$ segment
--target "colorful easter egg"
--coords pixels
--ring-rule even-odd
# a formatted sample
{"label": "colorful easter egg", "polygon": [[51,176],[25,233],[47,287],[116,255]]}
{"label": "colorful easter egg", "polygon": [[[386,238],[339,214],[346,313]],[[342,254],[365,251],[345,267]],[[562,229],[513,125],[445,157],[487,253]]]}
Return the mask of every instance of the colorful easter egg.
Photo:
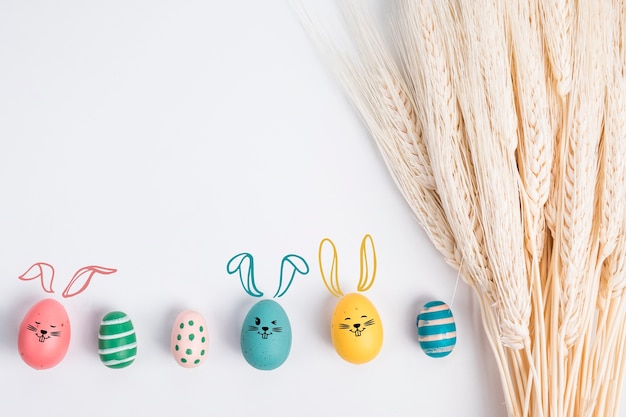
{"label": "colorful easter egg", "polygon": [[456,324],[452,313],[448,305],[441,301],[432,301],[425,304],[423,310],[417,317],[418,340],[421,348],[428,356],[437,358],[449,355],[452,351],[456,343]]}
{"label": "colorful easter egg", "polygon": [[18,350],[23,360],[30,366],[36,369],[46,369],[57,365],[65,356],[69,347],[71,332],[69,317],[63,305],[53,299],[44,299],[32,306],[21,322],[18,334]]}
{"label": "colorful easter egg", "polygon": [[103,364],[110,368],[123,368],[129,366],[135,359],[137,352],[137,347],[136,336],[133,324],[131,320],[125,313],[118,311],[108,313],[104,316],[99,327],[98,342],[98,353]]}
{"label": "colorful easter egg", "polygon": [[174,323],[171,335],[171,351],[177,363],[186,368],[191,368],[196,367],[202,364],[206,356],[208,349],[208,334],[206,322],[200,313],[191,310],[187,310],[179,314]]}
{"label": "colorful easter egg", "polygon": [[243,322],[240,341],[243,356],[250,365],[261,370],[272,370],[283,364],[289,355],[292,341],[292,333],[290,323],[284,310],[278,303],[272,300],[261,300],[250,309]]}
{"label": "colorful easter egg", "polygon": [[356,293],[351,293],[342,297],[335,308],[331,321],[331,334],[332,342],[338,354],[345,360],[354,364],[363,364],[375,358],[381,350],[383,342],[383,331],[381,319],[374,305],[363,295]]}

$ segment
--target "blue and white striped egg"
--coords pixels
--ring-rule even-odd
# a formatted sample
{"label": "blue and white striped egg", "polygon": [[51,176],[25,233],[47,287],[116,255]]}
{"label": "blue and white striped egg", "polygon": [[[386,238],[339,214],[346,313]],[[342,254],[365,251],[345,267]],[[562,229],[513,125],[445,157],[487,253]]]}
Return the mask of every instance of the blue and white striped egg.
{"label": "blue and white striped egg", "polygon": [[452,313],[448,305],[441,301],[432,301],[425,304],[423,309],[417,317],[417,322],[418,338],[420,346],[427,356],[437,358],[444,357],[450,354],[456,344],[456,324]]}
{"label": "blue and white striped egg", "polygon": [[135,359],[137,352],[137,345],[136,336],[133,324],[127,314],[119,311],[114,311],[105,315],[102,320],[99,328],[98,339],[98,350],[101,361],[106,367],[117,369],[129,366]]}

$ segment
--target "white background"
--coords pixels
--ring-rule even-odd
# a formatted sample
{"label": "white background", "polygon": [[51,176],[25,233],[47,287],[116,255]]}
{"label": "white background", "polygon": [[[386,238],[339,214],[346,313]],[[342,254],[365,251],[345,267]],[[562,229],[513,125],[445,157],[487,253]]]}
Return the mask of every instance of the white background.
{"label": "white background", "polygon": [[[438,360],[427,358],[418,347],[414,320],[424,303],[435,298],[451,302],[457,276],[430,243],[395,186],[375,146],[329,71],[318,57],[286,1],[184,1],[35,2],[0,1],[0,324],[0,389],[3,409],[24,416],[195,415],[354,416],[503,416],[505,412],[498,374],[484,335],[476,303],[468,287],[461,282],[452,304],[458,327],[458,344],[450,357]],[[338,248],[341,285],[347,293],[355,290],[360,242],[365,232],[373,235],[380,265],[374,287],[366,294],[378,309],[384,324],[385,342],[379,357],[359,367],[342,361],[330,343],[329,322],[336,300],[326,291],[319,273],[316,251],[321,238],[332,237]],[[287,362],[275,371],[258,371],[244,362],[238,342],[243,318],[256,300],[245,294],[236,277],[226,274],[226,260],[243,250],[254,254],[258,288],[271,295],[276,289],[281,257],[292,252],[308,260],[312,273],[298,279],[280,302],[289,315],[293,330],[293,347]],[[72,321],[73,337],[67,356],[57,367],[44,371],[31,370],[18,356],[16,344],[19,323],[31,304],[47,296],[36,281],[24,282],[16,278],[39,260],[55,266],[54,297],[65,305]],[[122,370],[110,370],[99,363],[96,334],[101,316],[111,310],[124,310],[134,320],[140,349],[134,365]],[[169,336],[175,316],[184,309],[200,310],[209,325],[210,345],[208,360],[198,369],[179,368],[169,352]],[[119,269],[114,275],[95,277],[86,292],[68,300],[59,296],[76,270],[90,264]]]}

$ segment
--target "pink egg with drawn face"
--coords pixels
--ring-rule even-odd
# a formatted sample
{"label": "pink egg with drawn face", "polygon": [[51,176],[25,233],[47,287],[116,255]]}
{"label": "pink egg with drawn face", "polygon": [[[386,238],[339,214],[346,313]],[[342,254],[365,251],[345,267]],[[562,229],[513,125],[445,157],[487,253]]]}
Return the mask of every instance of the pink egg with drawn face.
{"label": "pink egg with drawn face", "polygon": [[63,305],[53,299],[44,299],[31,307],[20,324],[18,335],[18,351],[25,363],[37,370],[50,368],[58,364],[64,357],[69,347],[71,332],[69,318]]}

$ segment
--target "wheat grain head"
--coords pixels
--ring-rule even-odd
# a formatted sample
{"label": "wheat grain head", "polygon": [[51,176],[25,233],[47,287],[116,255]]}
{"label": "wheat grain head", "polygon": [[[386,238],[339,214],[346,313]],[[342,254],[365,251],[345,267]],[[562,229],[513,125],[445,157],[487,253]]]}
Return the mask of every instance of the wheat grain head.
{"label": "wheat grain head", "polygon": [[512,67],[520,130],[518,152],[518,167],[524,196],[523,209],[526,221],[525,230],[526,246],[532,257],[538,258],[543,252],[545,222],[544,207],[548,198],[550,187],[550,173],[553,157],[553,146],[546,83],[546,70],[539,23],[537,0],[518,0],[507,2],[507,18],[511,29],[513,62]]}
{"label": "wheat grain head", "polygon": [[619,161],[626,152],[626,1],[612,0],[612,11],[606,21],[611,24],[612,29],[606,53],[612,58],[608,65],[605,121],[601,153],[601,178],[599,190],[600,199],[599,210],[601,214],[599,236],[601,244],[600,263],[605,259],[602,269],[601,282],[598,304],[604,306],[608,298],[620,295],[626,284],[625,268],[626,258],[626,186],[626,165]]}
{"label": "wheat grain head", "polygon": [[572,78],[572,52],[571,37],[574,14],[573,5],[573,1],[569,0],[545,0],[539,2],[541,13],[541,19],[544,29],[545,43],[551,65],[552,73],[556,83],[556,87],[560,96],[564,97],[570,92],[573,85]]}
{"label": "wheat grain head", "polygon": [[574,69],[574,84],[569,102],[566,136],[562,145],[559,199],[560,221],[557,227],[557,236],[562,275],[561,326],[559,330],[566,345],[571,345],[580,337],[587,309],[591,305],[595,305],[595,298],[591,301],[588,291],[593,285],[589,272],[592,265],[592,237],[595,191],[598,167],[598,152],[602,121],[604,83],[602,60],[597,51],[602,50],[601,43],[600,12],[592,3],[580,2],[576,17]]}
{"label": "wheat grain head", "polygon": [[517,126],[504,21],[504,4],[499,1],[478,1],[474,2],[461,2],[461,9],[468,40],[465,44],[467,55],[458,55],[466,60],[455,67],[455,77],[459,90],[459,100],[474,168],[480,209],[481,226],[484,232],[486,247],[495,285],[501,341],[506,346],[516,349],[528,346],[529,338],[528,328],[531,308],[529,286],[525,262],[522,224],[517,173],[514,153],[517,145]]}
{"label": "wheat grain head", "polygon": [[623,41],[624,33],[624,24],[619,4],[614,1],[612,7],[605,10],[614,10],[603,19],[605,27],[611,28],[607,31],[608,39],[602,44],[606,46],[602,53],[606,58],[607,93],[605,106],[603,135],[601,143],[600,162],[600,174],[598,185],[599,236],[601,245],[600,264],[614,249],[623,227],[626,204],[626,173],[626,165],[621,161],[626,152],[626,67]]}

